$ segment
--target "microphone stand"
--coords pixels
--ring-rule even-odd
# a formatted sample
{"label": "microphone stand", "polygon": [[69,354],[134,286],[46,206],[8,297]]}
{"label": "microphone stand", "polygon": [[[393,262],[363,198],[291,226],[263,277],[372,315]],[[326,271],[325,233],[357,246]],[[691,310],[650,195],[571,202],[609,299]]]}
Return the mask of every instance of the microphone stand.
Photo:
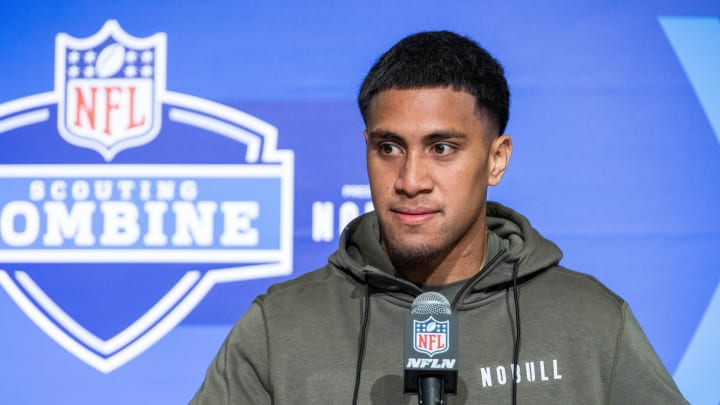
{"label": "microphone stand", "polygon": [[419,405],[444,405],[446,396],[445,387],[445,378],[434,376],[422,376],[418,378],[418,400]]}

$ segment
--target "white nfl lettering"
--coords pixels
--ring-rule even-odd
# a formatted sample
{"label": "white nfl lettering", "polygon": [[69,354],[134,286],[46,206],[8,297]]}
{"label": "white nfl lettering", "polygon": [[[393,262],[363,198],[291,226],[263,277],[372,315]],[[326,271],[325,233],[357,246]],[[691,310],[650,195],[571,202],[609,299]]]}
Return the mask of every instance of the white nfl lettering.
{"label": "white nfl lettering", "polygon": [[212,244],[213,240],[213,218],[217,210],[217,203],[213,201],[202,201],[195,204],[185,201],[173,202],[172,210],[175,214],[176,222],[176,230],[172,237],[172,244],[176,246],[189,246],[195,243],[200,246],[208,246]]}
{"label": "white nfl lettering", "polygon": [[[46,247],[63,246],[67,240],[77,247],[104,246],[130,246],[139,242],[141,234],[147,246],[162,246],[167,244],[168,236],[164,232],[164,214],[168,209],[168,203],[161,201],[149,201],[140,206],[128,201],[105,201],[98,203],[91,201],[74,202],[69,208],[64,201],[47,201],[42,204],[44,224],[36,204],[26,201],[12,201],[0,209],[0,241],[10,246],[18,247],[29,246],[38,240],[42,224],[46,228],[41,240]],[[222,203],[223,210],[217,211],[217,203],[213,201],[190,202],[186,201],[175,201],[170,205],[175,221],[175,231],[171,239],[173,246],[210,246],[216,241],[215,216],[221,216],[223,227],[218,240],[222,246],[255,246],[259,240],[259,231],[251,222],[259,217],[259,204],[254,201],[227,201]],[[102,232],[97,239],[93,233],[93,215],[98,207],[102,215]],[[15,224],[19,218],[25,224],[23,229],[16,229]],[[146,229],[141,228],[141,222],[148,224]]]}
{"label": "white nfl lettering", "polygon": [[534,382],[535,380],[535,363],[533,362],[526,362],[525,365],[526,376],[526,380],[529,382]]}
{"label": "white nfl lettering", "polygon": [[164,216],[168,209],[168,204],[164,201],[149,201],[144,204],[144,209],[148,217],[147,222],[148,225],[147,232],[143,237],[143,243],[147,246],[155,247],[167,245],[168,239],[163,230],[164,222]]}
{"label": "white nfl lettering", "polygon": [[42,204],[46,219],[46,231],[43,237],[43,243],[47,246],[61,246],[66,239],[73,239],[75,246],[90,246],[94,245],[96,240],[92,230],[92,217],[96,209],[95,203],[87,201],[75,202],[69,212],[65,203],[58,201],[49,201]]}
{"label": "white nfl lettering", "polygon": [[[337,213],[337,221],[335,219],[335,206],[333,202],[329,201],[315,201],[312,205],[312,238],[314,242],[327,242],[332,241],[335,237],[335,230],[339,236],[349,222],[359,215],[360,211],[360,207],[357,202],[350,201],[346,201],[341,204]],[[367,201],[362,206],[363,212],[366,213],[375,209],[371,201]],[[343,196],[345,196],[345,187],[343,187]],[[337,227],[334,225],[336,221]]]}
{"label": "white nfl lettering", "polygon": [[[499,365],[496,369],[498,383],[502,385],[505,385],[507,381],[507,376],[506,372],[505,367]],[[491,385],[493,384],[488,384]]]}
{"label": "white nfl lettering", "polygon": [[540,362],[539,360],[540,376],[541,381],[548,381],[549,379],[546,374],[544,361],[541,360]]}
{"label": "white nfl lettering", "polygon": [[492,382],[491,371],[490,367],[484,367],[480,369],[482,386],[485,387],[492,386]]}
{"label": "white nfl lettering", "polygon": [[[40,231],[40,216],[34,205],[28,202],[22,201],[13,201],[4,206],[0,214],[0,234],[7,245],[14,247],[22,247],[30,245],[37,239]],[[16,230],[14,224],[17,217],[23,217],[25,225],[24,230]]]}
{"label": "white nfl lettering", "polygon": [[221,211],[223,212],[224,224],[224,231],[220,237],[220,244],[227,246],[248,246],[257,245],[259,238],[259,234],[258,229],[252,227],[251,222],[259,217],[259,204],[253,201],[233,202],[226,201],[221,204]]}
{"label": "white nfl lettering", "polygon": [[555,359],[553,359],[553,376],[555,380],[557,380],[562,379],[562,375],[559,374],[558,369],[558,361]]}
{"label": "white nfl lettering", "polygon": [[407,368],[420,368],[421,366],[421,359],[415,358],[408,358],[408,362],[406,365]]}
{"label": "white nfl lettering", "polygon": [[[515,377],[518,384],[523,383],[546,383],[548,382],[562,380],[562,375],[559,374],[559,363],[558,359],[552,359],[553,367],[552,376],[546,368],[547,360],[531,360],[518,365],[510,365],[510,378]],[[508,374],[507,369],[504,365],[493,366],[481,366],[477,368],[480,375],[481,384],[483,388],[491,388],[496,384],[502,386],[508,384]],[[525,379],[522,378],[522,369],[524,368]]]}
{"label": "white nfl lettering", "polygon": [[139,211],[136,205],[127,201],[105,201],[100,204],[100,209],[103,214],[103,232],[100,237],[100,244],[106,246],[129,246],[138,241],[140,235],[139,216]]}
{"label": "white nfl lettering", "polygon": [[423,368],[446,369],[450,369],[454,367],[457,360],[455,359],[440,359],[418,358],[408,358],[408,362],[406,364],[406,368]]}
{"label": "white nfl lettering", "polygon": [[443,359],[441,368],[451,369],[451,368],[455,367],[456,359]]}

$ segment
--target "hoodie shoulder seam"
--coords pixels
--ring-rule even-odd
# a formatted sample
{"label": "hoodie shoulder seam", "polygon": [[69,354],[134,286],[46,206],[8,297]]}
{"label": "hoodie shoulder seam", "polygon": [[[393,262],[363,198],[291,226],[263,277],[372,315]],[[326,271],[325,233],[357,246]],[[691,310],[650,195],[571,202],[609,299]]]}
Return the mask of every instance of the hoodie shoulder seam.
{"label": "hoodie shoulder seam", "polygon": [[325,284],[330,280],[342,277],[342,272],[330,264],[326,264],[325,266],[301,275],[296,278],[271,285],[268,289],[266,293],[262,295],[262,299],[264,302],[267,298],[281,294],[288,293],[291,291],[301,287],[316,284]]}
{"label": "hoodie shoulder seam", "polygon": [[582,281],[585,284],[600,292],[616,305],[619,311],[622,311],[626,302],[602,283],[598,279],[591,275],[583,273],[579,273],[561,266],[556,266],[559,275],[570,278]]}

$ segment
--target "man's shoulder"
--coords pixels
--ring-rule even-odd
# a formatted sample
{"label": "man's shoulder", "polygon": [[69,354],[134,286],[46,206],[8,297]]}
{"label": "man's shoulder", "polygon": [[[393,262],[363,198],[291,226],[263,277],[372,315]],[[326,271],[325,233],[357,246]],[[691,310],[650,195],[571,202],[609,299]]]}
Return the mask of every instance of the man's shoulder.
{"label": "man's shoulder", "polygon": [[565,299],[569,301],[580,301],[584,303],[591,303],[594,305],[603,305],[614,308],[619,311],[623,311],[627,305],[625,300],[603,283],[592,275],[572,270],[562,266],[554,266],[545,273],[543,279],[543,288],[548,289],[547,293],[552,296]]}
{"label": "man's shoulder", "polygon": [[[364,294],[356,293],[365,287],[345,272],[329,264],[323,267],[299,276],[293,279],[270,286],[266,293],[259,296],[255,299],[255,303],[261,312],[267,328],[272,329],[275,336],[283,336],[294,328],[305,328],[308,321],[316,322],[325,322],[336,320],[338,315],[330,317],[330,312],[344,314],[351,302]],[[277,332],[281,330],[286,332]]]}
{"label": "man's shoulder", "polygon": [[329,263],[324,266],[289,280],[271,285],[265,294],[260,295],[257,300],[262,303],[265,303],[290,299],[294,300],[298,298],[305,299],[311,299],[316,296],[325,294],[328,292],[341,290],[344,285],[352,286],[351,277]]}

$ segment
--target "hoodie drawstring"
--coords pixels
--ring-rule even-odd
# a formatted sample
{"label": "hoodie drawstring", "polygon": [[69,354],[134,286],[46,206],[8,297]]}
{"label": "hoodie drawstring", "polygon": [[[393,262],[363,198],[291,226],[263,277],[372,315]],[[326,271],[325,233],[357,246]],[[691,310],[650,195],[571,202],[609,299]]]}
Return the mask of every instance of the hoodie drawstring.
{"label": "hoodie drawstring", "polygon": [[[515,368],[515,373],[520,373],[518,363],[519,359],[520,339],[521,330],[520,323],[520,316],[518,292],[517,278],[518,268],[518,262],[516,261],[513,266],[512,283],[515,311],[515,327],[516,327],[513,351],[513,364]],[[516,405],[517,397],[517,375],[513,375],[512,388],[512,404]]]}
{"label": "hoodie drawstring", "polygon": [[361,321],[361,327],[359,339],[355,381],[352,403],[352,405],[356,405],[358,400],[359,388],[361,377],[362,366],[365,353],[365,350],[370,312],[370,285],[365,281],[365,295],[363,317]]}

